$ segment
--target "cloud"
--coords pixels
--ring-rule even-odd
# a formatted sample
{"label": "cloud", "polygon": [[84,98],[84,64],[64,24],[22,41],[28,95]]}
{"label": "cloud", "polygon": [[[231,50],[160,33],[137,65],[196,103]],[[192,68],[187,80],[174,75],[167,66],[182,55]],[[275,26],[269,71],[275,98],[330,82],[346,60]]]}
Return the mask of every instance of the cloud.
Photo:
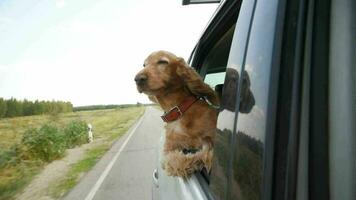
{"label": "cloud", "polygon": [[55,2],[55,6],[60,9],[65,7],[67,4],[65,0],[58,0]]}
{"label": "cloud", "polygon": [[0,89],[3,84],[4,80],[6,76],[8,67],[3,65],[0,65]]}
{"label": "cloud", "polygon": [[249,114],[239,113],[238,122],[238,129],[246,134],[247,134],[259,140],[264,141],[265,137],[265,131],[266,123],[265,125],[266,120],[265,113],[258,105],[255,105]]}
{"label": "cloud", "polygon": [[6,17],[0,17],[0,24],[3,25],[10,24],[14,22],[14,20],[10,18]]}
{"label": "cloud", "polygon": [[15,22],[12,18],[4,17],[0,17],[0,33],[8,32],[8,30],[9,30],[14,26],[14,22]]}
{"label": "cloud", "polygon": [[246,64],[245,67],[245,72],[246,70],[249,75],[251,77],[249,78],[254,77],[257,75],[255,71],[255,66],[251,64]]}

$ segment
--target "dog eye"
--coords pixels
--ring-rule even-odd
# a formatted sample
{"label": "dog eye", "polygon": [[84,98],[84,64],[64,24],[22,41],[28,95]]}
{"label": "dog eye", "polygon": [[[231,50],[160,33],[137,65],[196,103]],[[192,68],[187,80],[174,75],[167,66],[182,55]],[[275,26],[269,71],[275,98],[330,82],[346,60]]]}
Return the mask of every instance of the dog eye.
{"label": "dog eye", "polygon": [[160,60],[156,63],[160,65],[161,64],[169,64],[168,61],[164,60]]}
{"label": "dog eye", "polygon": [[144,62],[143,67],[145,67],[146,66]]}

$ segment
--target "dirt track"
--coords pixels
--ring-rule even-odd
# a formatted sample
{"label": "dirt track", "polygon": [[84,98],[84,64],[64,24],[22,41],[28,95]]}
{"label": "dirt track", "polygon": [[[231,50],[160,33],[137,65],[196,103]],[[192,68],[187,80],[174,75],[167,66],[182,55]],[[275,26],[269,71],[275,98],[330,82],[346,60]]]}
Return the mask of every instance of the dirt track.
{"label": "dirt track", "polygon": [[84,154],[86,150],[94,147],[103,143],[103,140],[96,140],[89,144],[85,144],[79,147],[67,150],[66,152],[66,156],[60,160],[56,160],[46,166],[45,167],[40,174],[36,175],[29,185],[25,188],[23,192],[15,197],[15,199],[20,200],[52,200],[48,193],[48,187],[65,176],[70,168],[70,164],[71,165],[83,159]]}

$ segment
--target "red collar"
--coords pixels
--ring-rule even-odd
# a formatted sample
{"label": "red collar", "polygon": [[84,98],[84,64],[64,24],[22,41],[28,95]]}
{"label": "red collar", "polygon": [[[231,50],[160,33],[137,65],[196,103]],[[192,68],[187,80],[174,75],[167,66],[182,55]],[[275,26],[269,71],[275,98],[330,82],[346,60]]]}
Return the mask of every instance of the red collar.
{"label": "red collar", "polygon": [[190,108],[190,106],[196,102],[196,101],[200,99],[193,96],[191,96],[187,98],[179,105],[174,107],[170,110],[169,111],[164,113],[161,117],[164,122],[171,122],[176,120],[183,116],[183,113]]}

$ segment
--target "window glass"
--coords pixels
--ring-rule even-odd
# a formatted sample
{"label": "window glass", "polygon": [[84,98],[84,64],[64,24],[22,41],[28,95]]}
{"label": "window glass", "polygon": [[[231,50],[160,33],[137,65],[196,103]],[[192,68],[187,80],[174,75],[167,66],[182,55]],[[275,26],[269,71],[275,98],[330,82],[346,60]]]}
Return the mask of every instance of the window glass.
{"label": "window glass", "polygon": [[[217,134],[215,139],[214,150],[214,158],[211,176],[210,188],[215,199],[224,199],[222,198],[225,194],[227,185],[227,164],[229,157],[227,152],[229,151],[228,147],[230,139],[231,131],[234,119],[234,112],[230,112],[226,117],[226,123],[220,127],[226,127],[220,129],[224,131],[222,131],[218,128]],[[204,65],[206,76],[205,74],[204,82],[211,86],[217,93],[221,100],[222,91],[226,72],[225,72],[229,54],[232,38],[234,31],[235,26],[233,24],[226,32],[218,41],[209,52],[203,62],[203,67]],[[236,91],[231,91],[231,94],[236,94]]]}
{"label": "window glass", "polygon": [[[274,23],[269,23],[275,20],[275,12],[271,12],[276,5],[272,4],[261,6],[257,3],[254,15],[254,20],[251,26],[250,38],[248,42],[247,52],[239,82],[239,111],[233,145],[232,177],[229,183],[230,187],[230,194],[231,199],[261,199],[262,185],[263,177],[264,153],[267,122],[267,107],[269,99],[269,93],[271,69],[274,35]],[[239,66],[241,61],[240,56],[231,52],[229,60],[229,66]]]}
{"label": "window glass", "polygon": [[237,83],[236,70],[227,69],[226,74],[225,80],[221,90],[221,99],[218,118],[216,135],[214,147],[214,156],[213,165],[210,177],[210,188],[212,192],[215,199],[225,199],[228,186],[229,168],[229,161],[231,157],[231,149],[230,145],[232,136],[235,118],[235,105],[237,90]]}
{"label": "window glass", "polygon": [[[210,190],[215,199],[226,199],[230,188],[232,187],[229,180],[232,174],[231,167],[232,166],[233,146],[232,142],[234,137],[234,125],[236,121],[236,112],[237,95],[239,78],[242,70],[243,59],[245,54],[245,49],[247,42],[248,31],[252,14],[253,1],[243,1],[237,21],[223,37],[226,37],[225,41],[220,41],[220,45],[216,44],[221,48],[215,49],[218,52],[213,52],[207,56],[207,60],[204,62],[209,68],[205,69],[207,74],[205,78],[205,82],[214,87],[220,97],[220,105],[217,126],[217,131],[214,148],[214,157],[212,170],[210,176]],[[235,62],[228,64],[230,54],[234,54]],[[216,61],[210,60],[213,58],[221,58]],[[224,67],[224,72],[220,72],[221,67]],[[229,41],[228,46],[226,41]]]}

